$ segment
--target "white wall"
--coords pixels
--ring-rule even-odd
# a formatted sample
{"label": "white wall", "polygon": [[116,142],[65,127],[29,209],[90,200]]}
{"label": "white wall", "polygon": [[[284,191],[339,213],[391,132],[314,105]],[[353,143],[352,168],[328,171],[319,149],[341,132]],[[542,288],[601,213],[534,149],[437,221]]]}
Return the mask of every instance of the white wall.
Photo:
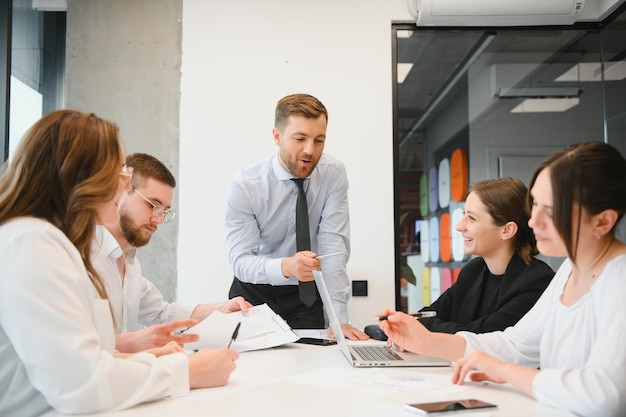
{"label": "white wall", "polygon": [[205,302],[225,299],[232,280],[232,271],[227,257],[224,229],[224,198],[228,181],[241,168],[277,151],[271,136],[275,102],[287,93],[306,92],[318,97],[329,110],[329,125],[325,151],[344,160],[350,181],[350,205],[352,248],[348,269],[350,280],[369,280],[369,297],[354,297],[349,305],[350,317],[355,326],[361,327],[371,322],[374,314],[384,307],[394,307],[394,267],[391,22],[411,20],[406,0],[274,0],[270,1],[184,0],[183,7],[179,196],[180,207],[178,259],[178,301],[183,302]]}

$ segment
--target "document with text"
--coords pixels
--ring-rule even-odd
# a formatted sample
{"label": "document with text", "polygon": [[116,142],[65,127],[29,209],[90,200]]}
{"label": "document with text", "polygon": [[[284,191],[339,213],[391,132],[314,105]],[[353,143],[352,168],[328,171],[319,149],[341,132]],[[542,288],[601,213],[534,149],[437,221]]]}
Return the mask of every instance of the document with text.
{"label": "document with text", "polygon": [[295,334],[287,323],[266,304],[251,307],[247,313],[241,311],[227,314],[215,311],[202,321],[184,332],[199,335],[199,341],[185,344],[185,350],[214,349],[226,347],[230,342],[237,324],[241,323],[236,339],[231,343],[231,348],[239,352],[269,348],[296,341],[300,338]]}

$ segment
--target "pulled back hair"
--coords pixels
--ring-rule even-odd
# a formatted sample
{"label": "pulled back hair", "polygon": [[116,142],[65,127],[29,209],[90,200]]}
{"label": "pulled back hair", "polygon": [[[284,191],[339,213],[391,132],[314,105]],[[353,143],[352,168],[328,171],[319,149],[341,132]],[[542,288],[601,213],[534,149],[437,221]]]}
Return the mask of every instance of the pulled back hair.
{"label": "pulled back hair", "polygon": [[104,202],[114,197],[119,184],[120,160],[121,153],[118,126],[93,114],[70,110],[60,110],[45,115],[28,130],[17,148],[13,159],[4,165],[0,181],[0,225],[18,216],[29,216],[45,219],[63,232],[79,251],[93,284],[102,298],[107,298],[105,289],[90,260],[91,244],[98,218],[97,208]]}
{"label": "pulled back hair", "polygon": [[133,168],[132,184],[135,188],[139,186],[144,185],[147,179],[153,179],[170,186],[173,188],[177,187],[175,178],[169,169],[159,160],[153,156],[145,153],[135,153],[126,156],[126,165]]}
{"label": "pulled back hair", "polygon": [[[555,228],[563,240],[567,249],[569,258],[575,263],[577,253],[583,209],[592,216],[608,209],[615,210],[618,215],[616,226],[623,217],[626,211],[626,160],[617,149],[607,143],[599,142],[587,142],[574,145],[550,155],[535,169],[530,185],[531,190],[538,176],[545,168],[550,168],[550,179],[554,197],[552,211]],[[608,234],[615,235],[615,224]],[[532,197],[528,195],[528,206],[532,205]],[[574,219],[578,220],[574,226]]]}
{"label": "pulled back hair", "polygon": [[517,232],[514,237],[514,246],[515,250],[522,258],[527,265],[532,261],[532,255],[538,254],[535,237],[528,225],[530,216],[530,212],[529,208],[526,204],[526,200],[528,191],[523,182],[514,178],[502,178],[498,179],[491,179],[471,184],[470,190],[478,196],[486,207],[496,226],[503,226],[509,222],[514,222],[517,226]]}
{"label": "pulled back hair", "polygon": [[307,94],[293,94],[284,97],[278,101],[275,111],[275,127],[280,130],[284,128],[290,115],[297,115],[312,119],[316,119],[322,115],[326,118],[326,122],[328,122],[328,113],[324,105],[316,98]]}

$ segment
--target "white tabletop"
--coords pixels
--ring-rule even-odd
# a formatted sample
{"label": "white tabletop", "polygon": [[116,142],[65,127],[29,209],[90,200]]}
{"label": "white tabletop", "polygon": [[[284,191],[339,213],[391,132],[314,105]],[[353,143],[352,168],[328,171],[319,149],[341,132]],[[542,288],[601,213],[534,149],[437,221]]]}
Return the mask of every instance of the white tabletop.
{"label": "white tabletop", "polygon": [[[497,411],[462,413],[467,416],[548,417],[552,416],[571,417],[571,413],[538,404],[535,400],[506,385],[470,383],[462,388],[451,385],[431,391],[430,389],[409,391],[405,382],[420,379],[431,385],[447,385],[453,368],[352,368],[336,346],[315,346],[296,344],[288,344],[277,348],[241,353],[236,370],[225,387],[197,390],[193,390],[189,396],[175,398],[139,405],[127,410],[98,414],[98,416],[133,417],[186,416],[232,416],[250,417],[254,416],[291,417],[349,416],[370,417],[408,417],[418,415],[402,409],[404,403],[442,401],[456,399],[475,398],[498,405]],[[62,415],[53,411],[44,415],[49,417]],[[436,377],[437,382],[428,379]]]}

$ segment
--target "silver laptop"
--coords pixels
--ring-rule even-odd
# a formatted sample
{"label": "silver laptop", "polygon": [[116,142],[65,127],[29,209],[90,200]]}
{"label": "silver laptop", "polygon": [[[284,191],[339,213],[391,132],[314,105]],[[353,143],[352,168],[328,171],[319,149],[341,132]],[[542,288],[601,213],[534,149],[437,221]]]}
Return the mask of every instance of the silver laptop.
{"label": "silver laptop", "polygon": [[450,366],[451,362],[447,360],[435,357],[408,352],[400,352],[395,349],[387,347],[383,345],[376,345],[365,342],[358,342],[354,344],[348,344],[342,332],[339,320],[332,304],[330,295],[325,282],[321,271],[313,271],[315,281],[323,303],[324,310],[337,341],[338,346],[350,364],[356,367],[417,367],[440,366]]}

